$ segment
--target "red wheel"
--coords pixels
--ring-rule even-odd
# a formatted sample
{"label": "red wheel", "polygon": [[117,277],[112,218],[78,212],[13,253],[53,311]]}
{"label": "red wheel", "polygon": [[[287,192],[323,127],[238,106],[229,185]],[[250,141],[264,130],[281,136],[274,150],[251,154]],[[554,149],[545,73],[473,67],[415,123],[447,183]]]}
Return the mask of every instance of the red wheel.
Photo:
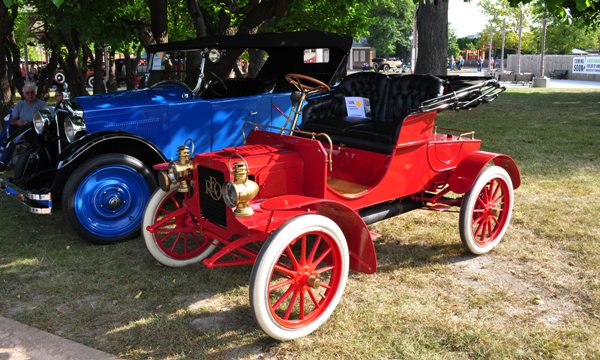
{"label": "red wheel", "polygon": [[143,233],[147,248],[157,261],[167,266],[178,267],[198,262],[207,257],[213,250],[215,246],[210,243],[201,232],[199,225],[195,217],[186,207],[186,200],[190,197],[189,193],[179,193],[174,189],[167,193],[159,188],[152,196],[147,206],[144,214]]}
{"label": "red wheel", "polygon": [[269,238],[261,250],[252,272],[250,283],[251,304],[256,320],[264,331],[275,339],[290,340],[309,334],[324,323],[336,307],[344,290],[348,275],[349,257],[344,235],[336,224],[329,219],[319,215],[304,215],[288,222]]}
{"label": "red wheel", "polygon": [[494,248],[501,240],[508,226],[511,217],[514,199],[512,182],[509,175],[502,167],[493,166],[486,169],[481,173],[470,191],[466,194],[461,207],[460,218],[460,229],[461,239],[466,249],[475,254],[483,254]]}

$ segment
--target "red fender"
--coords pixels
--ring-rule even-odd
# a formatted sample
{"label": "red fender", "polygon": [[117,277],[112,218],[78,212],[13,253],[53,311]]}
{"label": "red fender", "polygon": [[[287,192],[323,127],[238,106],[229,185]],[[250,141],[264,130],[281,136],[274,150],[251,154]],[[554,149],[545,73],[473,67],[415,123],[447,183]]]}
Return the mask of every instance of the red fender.
{"label": "red fender", "polygon": [[367,226],[357,212],[342,203],[298,195],[286,195],[267,200],[260,206],[264,209],[273,210],[299,210],[309,213],[316,213],[329,218],[337,224],[345,235],[348,246],[350,258],[350,268],[354,271],[370,274],[376,272],[377,262],[373,241],[371,234]]}
{"label": "red fender", "polygon": [[519,188],[521,181],[521,177],[520,172],[514,160],[508,155],[493,153],[481,151],[477,151],[470,154],[460,162],[450,177],[448,183],[452,192],[459,194],[465,193],[470,190],[479,175],[485,166],[491,161],[496,165],[505,169],[511,178],[513,184],[513,188]]}

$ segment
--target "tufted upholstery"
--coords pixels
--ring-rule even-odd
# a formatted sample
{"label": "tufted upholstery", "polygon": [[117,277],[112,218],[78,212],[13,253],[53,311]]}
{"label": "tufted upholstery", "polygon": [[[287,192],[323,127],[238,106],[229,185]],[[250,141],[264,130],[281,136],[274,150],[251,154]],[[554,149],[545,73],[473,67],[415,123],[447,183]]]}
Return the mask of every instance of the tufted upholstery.
{"label": "tufted upholstery", "polygon": [[303,130],[308,131],[337,133],[342,131],[345,128],[353,124],[347,120],[345,97],[362,97],[369,98],[371,105],[371,119],[379,119],[384,112],[384,102],[380,100],[385,97],[387,82],[388,78],[384,74],[371,72],[365,72],[361,73],[357,73],[347,76],[331,94],[330,96],[322,97],[309,102],[303,109]]}
{"label": "tufted upholstery", "polygon": [[[331,96],[317,99],[310,102],[304,107],[302,128],[306,131],[325,132],[332,136],[334,142],[373,151],[385,153],[391,153],[395,147],[402,123],[406,116],[417,109],[422,102],[442,95],[444,81],[432,75],[406,75],[389,77],[380,73],[363,72],[351,75],[345,78],[337,89],[333,91]],[[370,98],[372,117],[358,123],[354,123],[347,121],[344,96],[358,96]]]}

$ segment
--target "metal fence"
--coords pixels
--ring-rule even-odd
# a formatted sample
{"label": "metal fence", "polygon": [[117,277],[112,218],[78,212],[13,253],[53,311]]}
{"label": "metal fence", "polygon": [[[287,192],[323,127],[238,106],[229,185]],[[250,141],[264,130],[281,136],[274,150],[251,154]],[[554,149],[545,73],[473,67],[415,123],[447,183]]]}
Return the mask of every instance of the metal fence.
{"label": "metal fence", "polygon": [[[549,77],[552,71],[568,70],[567,79],[576,80],[600,81],[600,75],[594,74],[586,74],[572,73],[573,65],[573,58],[581,55],[544,55],[545,65],[545,75]],[[532,73],[536,76],[540,76],[540,55],[521,55],[521,73]],[[517,55],[508,55],[506,70],[509,71],[518,72],[518,59]]]}

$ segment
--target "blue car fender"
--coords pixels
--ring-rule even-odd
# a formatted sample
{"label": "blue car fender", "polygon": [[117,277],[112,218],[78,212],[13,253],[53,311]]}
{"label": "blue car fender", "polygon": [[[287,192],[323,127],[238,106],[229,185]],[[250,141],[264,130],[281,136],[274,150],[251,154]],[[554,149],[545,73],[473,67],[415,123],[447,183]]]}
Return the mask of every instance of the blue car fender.
{"label": "blue car fender", "polygon": [[86,136],[71,144],[60,154],[57,164],[57,173],[51,188],[53,197],[59,198],[64,184],[77,166],[83,163],[83,162],[96,156],[108,153],[119,153],[129,155],[138,159],[151,169],[154,164],[165,162],[167,159],[157,146],[145,139],[137,135],[125,132],[108,131],[96,133]]}

